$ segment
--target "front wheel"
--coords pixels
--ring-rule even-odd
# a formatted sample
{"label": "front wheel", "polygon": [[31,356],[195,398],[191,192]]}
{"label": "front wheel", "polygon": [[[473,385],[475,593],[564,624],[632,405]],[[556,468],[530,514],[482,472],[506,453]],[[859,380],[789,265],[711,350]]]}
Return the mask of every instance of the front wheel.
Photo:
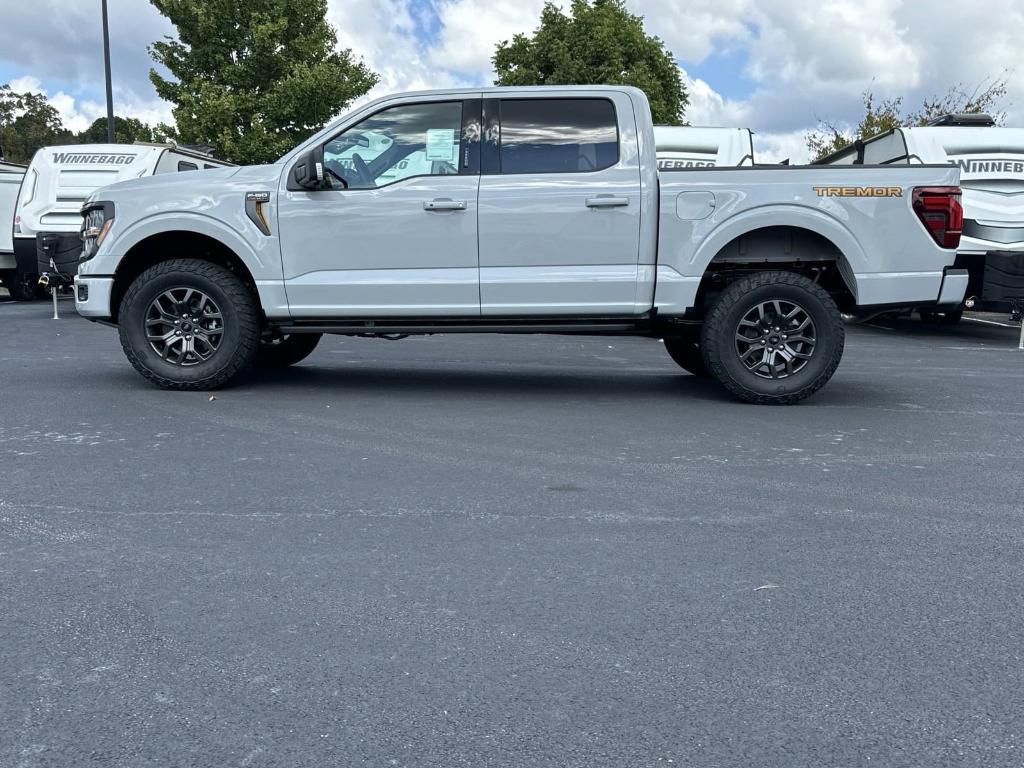
{"label": "front wheel", "polygon": [[258,349],[260,337],[259,315],[254,295],[239,277],[224,267],[209,262],[187,259],[176,259],[160,263],[144,271],[129,287],[119,307],[119,334],[123,349],[130,362],[146,378],[161,388],[191,391],[211,390],[228,384],[252,364]]}
{"label": "front wheel", "polygon": [[792,404],[809,397],[829,381],[839,364],[844,349],[845,329],[841,315],[834,301],[821,287],[801,275],[783,271],[766,271],[737,280],[722,292],[706,317],[702,335],[704,358],[712,375],[733,394],[744,401],[761,404]]}
{"label": "front wheel", "polygon": [[264,336],[260,342],[260,346],[255,359],[255,366],[265,368],[284,368],[298,363],[310,355],[315,350],[323,335],[315,332],[305,334],[288,334],[272,336]]}

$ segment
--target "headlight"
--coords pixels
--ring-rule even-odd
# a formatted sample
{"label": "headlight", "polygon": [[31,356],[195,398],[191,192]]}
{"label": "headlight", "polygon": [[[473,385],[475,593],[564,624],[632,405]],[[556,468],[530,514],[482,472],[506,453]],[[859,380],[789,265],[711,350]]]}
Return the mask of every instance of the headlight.
{"label": "headlight", "polygon": [[110,202],[91,202],[82,207],[83,222],[81,233],[83,244],[80,261],[86,261],[95,255],[106,236],[114,220],[114,204]]}

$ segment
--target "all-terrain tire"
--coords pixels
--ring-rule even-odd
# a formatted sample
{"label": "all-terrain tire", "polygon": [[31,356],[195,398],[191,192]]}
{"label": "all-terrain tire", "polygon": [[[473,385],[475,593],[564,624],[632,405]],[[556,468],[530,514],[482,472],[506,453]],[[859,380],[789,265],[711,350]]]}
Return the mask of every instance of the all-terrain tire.
{"label": "all-terrain tire", "polygon": [[[260,316],[255,296],[239,277],[226,268],[206,261],[191,259],[175,259],[156,264],[145,271],[131,283],[120,304],[118,323],[122,348],[134,368],[150,382],[164,389],[188,391],[206,391],[222,387],[230,383],[252,365],[259,347],[260,335]],[[201,362],[186,365],[176,364],[161,356],[147,338],[147,314],[156,300],[167,292],[180,292],[185,289],[192,289],[208,296],[220,311],[222,331],[217,348],[209,357]]]}
{"label": "all-terrain tire", "polygon": [[[703,355],[710,374],[739,399],[755,404],[794,404],[815,393],[829,381],[839,364],[844,349],[845,329],[839,309],[826,291],[802,275],[785,271],[764,271],[736,280],[721,293],[706,316],[702,332]],[[780,302],[783,308],[798,307],[803,311],[799,317],[811,320],[809,327],[813,332],[813,344],[795,340],[797,331],[792,332],[794,341],[784,341],[785,321],[775,325],[771,319],[774,309],[767,312],[765,345],[776,343],[790,352],[796,348],[807,356],[794,363],[794,371],[777,378],[767,377],[767,371],[762,369],[760,374],[751,369],[741,356],[742,350],[754,350],[747,359],[750,364],[757,364],[756,346],[748,341],[737,342],[740,331],[760,340],[759,331],[749,328],[750,320],[766,305],[775,306],[773,302]],[[776,334],[775,327],[783,329]]]}
{"label": "all-terrain tire", "polygon": [[683,369],[696,376],[705,378],[710,376],[702,351],[699,331],[696,331],[677,336],[665,337],[664,342],[665,347],[672,359]]}
{"label": "all-terrain tire", "polygon": [[298,363],[310,355],[315,349],[322,338],[322,334],[316,333],[290,334],[261,339],[260,345],[255,358],[255,366],[263,368],[284,368]]}

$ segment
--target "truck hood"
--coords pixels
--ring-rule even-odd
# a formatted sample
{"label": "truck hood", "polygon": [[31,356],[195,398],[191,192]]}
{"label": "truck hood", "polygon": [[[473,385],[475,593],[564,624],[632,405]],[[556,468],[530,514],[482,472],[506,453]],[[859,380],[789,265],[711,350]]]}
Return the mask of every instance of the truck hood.
{"label": "truck hood", "polygon": [[177,199],[215,196],[224,189],[235,188],[238,184],[275,188],[283,166],[273,164],[263,165],[165,173],[116,183],[95,191],[89,198],[89,202],[96,200],[114,200],[128,196],[133,198],[146,197],[172,197]]}

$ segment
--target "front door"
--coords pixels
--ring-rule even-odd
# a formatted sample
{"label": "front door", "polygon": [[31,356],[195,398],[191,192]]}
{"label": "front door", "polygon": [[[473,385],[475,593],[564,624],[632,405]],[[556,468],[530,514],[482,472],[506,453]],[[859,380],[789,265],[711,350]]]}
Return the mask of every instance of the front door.
{"label": "front door", "polygon": [[488,99],[484,102],[486,141],[483,147],[480,195],[480,270],[482,313],[486,315],[631,315],[637,313],[637,295],[641,200],[640,172],[637,157],[619,149],[619,134],[625,134],[634,118],[630,101],[625,95],[605,94],[600,97],[534,98],[524,97]]}
{"label": "front door", "polygon": [[480,314],[477,227],[478,170],[474,153],[460,151],[480,132],[469,125],[464,131],[464,117],[479,126],[479,100],[448,100],[389,106],[341,132],[324,145],[324,165],[328,176],[348,183],[329,190],[280,192],[279,221],[285,287],[292,318],[392,316],[472,316]]}

